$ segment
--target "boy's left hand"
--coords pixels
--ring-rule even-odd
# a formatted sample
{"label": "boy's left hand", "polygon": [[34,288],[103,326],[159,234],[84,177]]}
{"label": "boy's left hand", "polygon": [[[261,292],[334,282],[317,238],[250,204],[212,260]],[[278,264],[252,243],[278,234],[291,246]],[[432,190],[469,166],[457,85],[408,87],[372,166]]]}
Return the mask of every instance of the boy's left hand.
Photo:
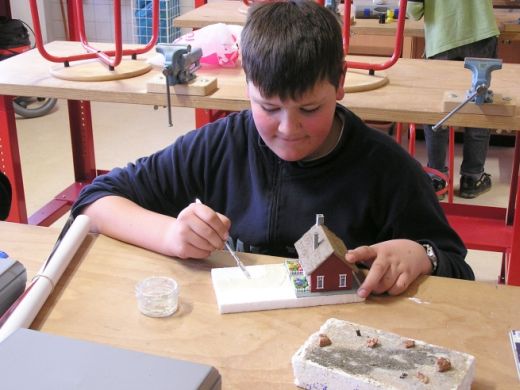
{"label": "boy's left hand", "polygon": [[355,263],[363,261],[371,263],[370,269],[364,281],[356,293],[361,297],[366,298],[370,293],[381,294],[386,292],[391,295],[397,295],[405,291],[416,278],[423,274],[429,274],[432,268],[431,264],[422,245],[414,241],[405,239],[395,239],[368,246],[364,246],[348,251],[345,257],[348,262]]}

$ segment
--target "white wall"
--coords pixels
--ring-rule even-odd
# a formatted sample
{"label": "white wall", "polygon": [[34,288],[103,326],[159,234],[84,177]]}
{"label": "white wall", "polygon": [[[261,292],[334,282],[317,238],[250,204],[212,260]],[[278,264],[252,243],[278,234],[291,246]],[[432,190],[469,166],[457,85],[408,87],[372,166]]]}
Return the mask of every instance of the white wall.
{"label": "white wall", "polygon": [[[114,22],[113,0],[83,0],[83,10],[87,39],[91,42],[114,42],[114,33],[113,20]],[[45,0],[46,14],[46,19],[48,35],[48,41],[61,40],[66,40],[64,24],[64,17],[62,14],[60,0]],[[122,33],[124,42],[132,42],[132,22],[130,5],[132,0],[121,0]],[[66,1],[63,1],[65,12],[67,11]],[[66,19],[65,15],[65,25],[67,25]]]}
{"label": "white wall", "polygon": [[[114,42],[113,13],[113,0],[83,0],[83,6],[86,32],[88,40],[92,42]],[[37,0],[40,17],[40,23],[44,42],[48,42],[56,40],[65,40],[64,19],[61,11],[60,0]],[[133,35],[133,24],[132,5],[135,0],[121,0],[122,24],[123,42],[130,43],[134,42]],[[28,0],[10,0],[11,10],[13,18],[21,19],[32,27],[32,18]],[[194,0],[178,0],[181,14],[193,9]],[[65,12],[67,8],[66,1],[63,1]]]}

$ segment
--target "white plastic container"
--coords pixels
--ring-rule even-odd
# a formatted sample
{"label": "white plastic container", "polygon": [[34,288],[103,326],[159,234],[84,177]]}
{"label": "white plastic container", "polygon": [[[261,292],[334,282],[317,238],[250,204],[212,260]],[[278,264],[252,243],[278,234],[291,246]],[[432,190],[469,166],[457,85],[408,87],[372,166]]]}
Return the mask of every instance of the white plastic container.
{"label": "white plastic container", "polygon": [[139,311],[145,315],[151,317],[166,317],[171,315],[178,309],[178,298],[179,290],[177,282],[173,278],[157,276],[153,276],[140,281],[135,288],[135,293],[137,298]]}

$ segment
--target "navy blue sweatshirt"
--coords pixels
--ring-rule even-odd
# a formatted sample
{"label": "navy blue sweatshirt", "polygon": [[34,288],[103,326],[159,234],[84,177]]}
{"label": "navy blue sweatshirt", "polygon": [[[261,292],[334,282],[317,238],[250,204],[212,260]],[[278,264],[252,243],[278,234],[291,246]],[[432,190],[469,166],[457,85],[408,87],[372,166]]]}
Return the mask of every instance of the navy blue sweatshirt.
{"label": "navy blue sweatshirt", "polygon": [[404,238],[432,245],[437,253],[439,263],[436,275],[467,279],[475,279],[472,270],[465,261],[466,249],[459,237],[450,227],[435,195],[429,178],[418,162],[389,136],[366,126],[363,121],[339,104],[335,113],[343,120],[344,126],[338,145],[326,156],[313,161],[288,162],[280,159],[264,144],[256,129],[251,112],[247,110],[233,114],[178,138],[175,143],[152,155],[98,177],[82,191],[72,210],[74,215],[80,214],[82,208],[107,195],[118,195],[129,199],[147,209],[166,215],[175,216],[197,198],[216,211],[227,216],[232,222],[230,234],[238,250],[282,256],[295,257],[294,244],[315,222],[315,214],[324,214],[326,226],[338,235],[350,249],[392,239]]}

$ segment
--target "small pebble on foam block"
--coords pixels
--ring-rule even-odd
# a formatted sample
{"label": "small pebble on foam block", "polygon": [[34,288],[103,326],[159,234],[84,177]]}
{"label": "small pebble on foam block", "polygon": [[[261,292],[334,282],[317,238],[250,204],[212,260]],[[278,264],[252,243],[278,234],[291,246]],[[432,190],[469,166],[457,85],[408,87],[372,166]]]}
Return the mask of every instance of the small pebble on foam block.
{"label": "small pebble on foam block", "polygon": [[368,327],[332,318],[325,322],[317,333],[312,334],[300,349],[293,355],[292,362],[296,385],[309,390],[325,389],[329,390],[340,389],[370,390],[379,389],[470,389],[474,377],[475,359],[472,355],[455,351]]}

